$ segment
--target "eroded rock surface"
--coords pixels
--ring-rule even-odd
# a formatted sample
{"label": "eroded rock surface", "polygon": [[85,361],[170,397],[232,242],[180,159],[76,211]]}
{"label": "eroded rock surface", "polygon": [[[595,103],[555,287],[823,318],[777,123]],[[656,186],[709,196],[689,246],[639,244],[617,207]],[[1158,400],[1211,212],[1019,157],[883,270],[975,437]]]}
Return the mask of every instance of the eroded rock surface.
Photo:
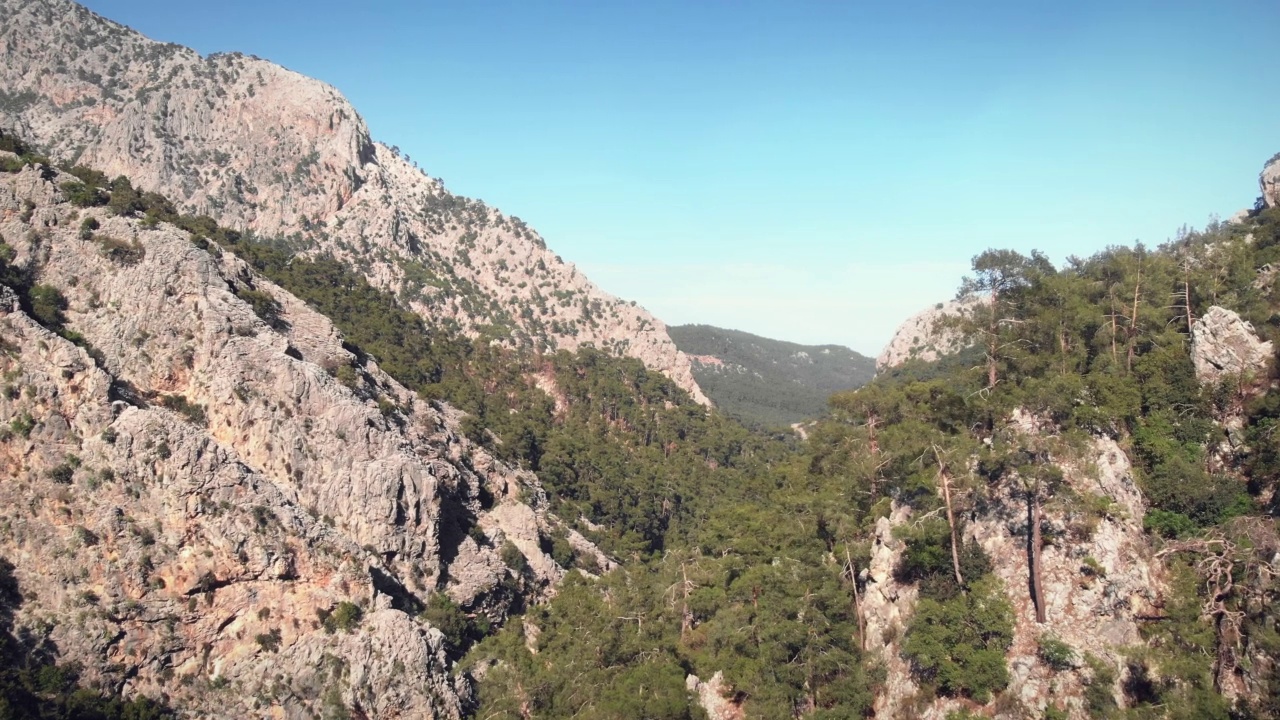
{"label": "eroded rock surface", "polygon": [[1263,370],[1272,357],[1272,344],[1259,338],[1250,323],[1241,319],[1236,312],[1217,306],[1209,308],[1203,316],[1196,320],[1192,330],[1191,355],[1197,377],[1202,383],[1214,383],[1229,374],[1240,375],[1257,373]]}
{"label": "eroded rock surface", "polygon": [[538,349],[595,347],[636,358],[669,376],[701,403],[707,402],[693,378],[688,358],[676,349],[663,324],[643,309],[601,291],[571,264],[563,262],[526,223],[472,200],[454,195],[393,148],[374,142],[358,113],[335,88],[255,57],[234,53],[203,57],[185,47],[153,41],[67,0],[0,0],[0,124],[43,146],[52,154],[132,179],[136,186],[168,195],[185,211],[207,214],[226,225],[292,240],[301,251],[334,255],[358,268],[376,286],[398,292],[404,302],[432,320],[456,322],[463,330]]}
{"label": "eroded rock surface", "polygon": [[1280,153],[1270,159],[1265,165],[1259,176],[1260,195],[1266,208],[1275,207],[1280,204]]}
{"label": "eroded rock surface", "polygon": [[967,315],[981,300],[974,297],[940,303],[920,312],[904,321],[876,360],[877,371],[882,371],[902,364],[910,360],[930,362],[963,349],[966,345],[964,339],[956,329],[947,326],[947,319]]}
{"label": "eroded rock surface", "polygon": [[[559,528],[535,476],[502,464],[461,435],[459,411],[427,402],[344,349],[333,324],[232,257],[198,249],[179,229],[109,215],[104,208],[77,209],[62,200],[57,171],[30,166],[16,174],[0,174],[0,235],[36,281],[59,288],[66,300],[66,339],[20,311],[7,287],[0,302],[0,425],[8,429],[0,443],[0,556],[12,563],[25,596],[16,624],[86,667],[88,681],[161,698],[200,717],[318,716],[326,703],[343,705],[375,717],[459,717],[469,700],[469,683],[451,678],[444,637],[416,615],[432,594],[444,592],[470,612],[499,623],[512,605],[532,602],[551,593],[564,571],[541,551],[538,540]],[[249,289],[272,294],[283,306],[282,323],[270,327],[236,293]],[[345,601],[362,608],[363,619],[347,630],[326,628],[322,619]],[[529,562],[518,571],[504,565],[501,551],[508,540]],[[346,386],[331,371],[346,365],[357,379]],[[100,227],[84,240],[78,228],[90,216]],[[112,242],[131,249],[110,256]]]}
{"label": "eroded rock surface", "polygon": [[[1044,524],[1067,542],[1047,544],[1042,552],[1047,622],[1039,625],[1028,588],[1027,511],[1025,495],[1012,483],[982,489],[964,536],[983,547],[1015,610],[1014,641],[1007,654],[1010,682],[1003,694],[1004,707],[1018,707],[1030,717],[1040,717],[1050,705],[1080,719],[1089,717],[1081,700],[1090,672],[1083,659],[1087,653],[1122,672],[1124,647],[1140,644],[1139,618],[1152,615],[1162,600],[1163,576],[1142,531],[1145,505],[1133,479],[1128,458],[1113,440],[1095,437],[1079,456],[1057,460],[1067,486],[1079,496],[1097,498],[1089,507],[1107,509],[1084,512],[1076,505],[1050,500],[1043,505]],[[878,520],[869,568],[861,574],[865,589],[862,598],[869,650],[878,651],[887,671],[885,686],[875,701],[876,717],[942,720],[952,712],[977,706],[961,698],[929,698],[922,692],[900,650],[918,599],[915,585],[898,583],[893,571],[901,560],[904,544],[893,537],[893,529],[914,521],[909,507],[895,504],[889,516]],[[1048,667],[1038,654],[1041,637],[1052,637],[1069,645],[1074,654],[1073,668],[1063,671]],[[1112,689],[1118,701],[1122,699],[1118,687]]]}

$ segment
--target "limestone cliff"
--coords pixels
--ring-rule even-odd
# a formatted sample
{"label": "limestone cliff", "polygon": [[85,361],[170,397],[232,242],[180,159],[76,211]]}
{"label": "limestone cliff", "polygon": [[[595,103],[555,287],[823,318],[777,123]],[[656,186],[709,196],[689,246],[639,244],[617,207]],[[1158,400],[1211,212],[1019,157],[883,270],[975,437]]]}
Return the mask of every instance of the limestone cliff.
{"label": "limestone cliff", "polygon": [[964,348],[963,338],[952,328],[946,326],[946,318],[964,315],[980,300],[967,298],[938,304],[920,312],[904,321],[876,360],[876,369],[881,371],[898,366],[910,360],[930,362]]}
{"label": "limestone cliff", "polygon": [[[1122,675],[1126,649],[1140,644],[1139,619],[1154,614],[1165,592],[1160,562],[1156,561],[1141,525],[1146,506],[1136,485],[1127,456],[1113,440],[1099,436],[1073,455],[1055,460],[1065,478],[1063,494],[1098,499],[1105,512],[1086,513],[1068,503],[1047,502],[1042,522],[1053,536],[1065,540],[1046,546],[1042,553],[1047,622],[1038,624],[1028,589],[1027,508],[1023,495],[1011,486],[971,488],[976,509],[966,527],[966,538],[982,546],[1014,609],[1014,637],[1008,653],[1009,685],[995,712],[997,717],[1041,717],[1052,707],[1072,718],[1088,718],[1082,698],[1096,671],[1084,661],[1088,655]],[[885,686],[876,703],[877,717],[943,720],[950,712],[978,707],[966,699],[934,697],[922,691],[913,678],[909,662],[901,654],[903,638],[916,605],[917,587],[895,580],[895,569],[903,556],[903,543],[895,538],[894,529],[915,522],[909,506],[895,504],[889,516],[878,520],[870,564],[863,576],[866,583],[863,599],[869,647],[883,647],[880,656],[888,673]],[[1038,652],[1042,637],[1062,641],[1072,652],[1067,668],[1052,668]],[[1034,434],[1042,431],[1027,415],[1015,412],[1008,432]],[[1121,701],[1119,686],[1106,689]]]}
{"label": "limestone cliff", "polygon": [[700,402],[707,402],[693,378],[688,358],[673,345],[662,322],[637,306],[605,293],[547,248],[543,239],[523,222],[473,200],[454,195],[391,148],[373,141],[362,118],[335,88],[255,57],[232,53],[202,57],[185,47],[155,42],[67,0],[0,0],[0,122],[54,155],[128,177],[139,187],[169,195],[187,212],[207,214],[225,225],[290,239],[305,252],[331,254],[357,267],[377,286],[398,292],[403,302],[432,320],[456,322],[465,331],[536,349],[571,349],[589,345],[637,358],[672,378]]}
{"label": "limestone cliff", "polygon": [[1270,159],[1265,165],[1259,176],[1259,182],[1262,205],[1267,208],[1275,207],[1280,204],[1280,153]]}
{"label": "limestone cliff", "polygon": [[[0,419],[6,429],[0,442],[0,556],[11,562],[27,599],[16,622],[38,640],[54,644],[64,659],[82,661],[92,683],[168,699],[198,716],[318,716],[324,704],[354,707],[372,717],[459,717],[468,702],[469,681],[452,678],[444,635],[416,616],[434,593],[445,593],[472,615],[499,622],[513,605],[544,597],[565,573],[539,547],[560,523],[545,510],[545,496],[534,475],[505,466],[462,437],[457,410],[426,402],[342,347],[342,337],[327,319],[254,273],[238,259],[196,248],[183,231],[68,205],[58,187],[69,175],[30,165],[16,174],[0,174],[0,235],[35,284],[57,287],[65,298],[65,329],[58,335],[22,311],[7,288],[0,303]],[[268,326],[240,296],[250,289],[273,296],[283,308],[280,320]],[[362,609],[363,620],[335,625],[324,620],[345,602]],[[333,376],[345,365],[356,380],[343,384]],[[508,568],[513,546],[527,560]]]}

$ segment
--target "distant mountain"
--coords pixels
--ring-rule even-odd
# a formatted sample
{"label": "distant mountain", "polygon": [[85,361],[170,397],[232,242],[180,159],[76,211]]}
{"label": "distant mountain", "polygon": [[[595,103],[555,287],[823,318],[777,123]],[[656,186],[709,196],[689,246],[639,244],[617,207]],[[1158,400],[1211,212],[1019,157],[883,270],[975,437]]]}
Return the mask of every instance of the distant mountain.
{"label": "distant mountain", "polygon": [[692,358],[694,378],[707,395],[725,412],[745,421],[763,425],[789,424],[820,416],[825,411],[827,398],[833,393],[858,387],[870,381],[875,373],[875,361],[846,347],[835,345],[812,346],[770,339],[744,332],[705,325],[684,325],[667,328],[678,349]]}

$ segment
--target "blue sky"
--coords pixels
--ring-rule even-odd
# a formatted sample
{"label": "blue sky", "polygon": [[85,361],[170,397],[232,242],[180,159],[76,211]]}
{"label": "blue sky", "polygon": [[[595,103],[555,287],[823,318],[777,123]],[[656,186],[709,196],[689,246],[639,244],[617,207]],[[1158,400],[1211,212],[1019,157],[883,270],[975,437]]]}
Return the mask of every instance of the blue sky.
{"label": "blue sky", "polygon": [[1045,250],[1056,260],[1138,240],[1157,245],[1183,224],[1199,225],[1253,203],[1260,165],[1280,148],[1280,98],[1273,77],[1280,2],[869,2],[743,1],[557,2],[486,0],[476,2],[224,0],[200,4],[137,0],[89,0],[89,8],[152,36],[209,53],[239,49],[334,84],[359,108],[377,139],[398,146],[455,192],[481,199],[537,227],[556,251],[610,292],[636,300],[669,323],[706,322],[804,343],[836,342],[874,356],[906,315],[953,294],[973,255],[991,246]]}

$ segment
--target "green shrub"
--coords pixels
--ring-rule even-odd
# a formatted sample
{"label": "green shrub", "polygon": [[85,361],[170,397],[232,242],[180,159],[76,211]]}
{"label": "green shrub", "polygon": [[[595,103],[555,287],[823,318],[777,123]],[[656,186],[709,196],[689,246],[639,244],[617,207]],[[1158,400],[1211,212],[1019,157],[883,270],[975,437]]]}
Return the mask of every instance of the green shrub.
{"label": "green shrub", "polygon": [[271,294],[254,289],[242,288],[236,291],[236,295],[251,306],[255,314],[269,326],[275,329],[280,329],[282,322],[281,316],[283,309],[279,302]]}
{"label": "green shrub", "polygon": [[75,469],[68,463],[63,463],[51,469],[48,473],[48,477],[55,482],[61,484],[70,484],[74,478]]}
{"label": "green shrub", "polygon": [[1072,668],[1076,660],[1076,655],[1074,650],[1070,645],[1051,635],[1042,635],[1038,641],[1038,658],[1051,668],[1057,671],[1062,671]]}
{"label": "green shrub", "polygon": [[278,651],[282,640],[282,634],[280,629],[276,628],[267,633],[261,633],[256,635],[255,640],[264,651],[273,653]]}
{"label": "green shrub", "polygon": [[1084,685],[1084,696],[1085,706],[1089,717],[1101,720],[1112,716],[1118,709],[1115,699],[1113,689],[1116,678],[1115,669],[1102,660],[1090,654],[1086,654],[1084,659],[1089,671],[1089,676]]}
{"label": "green shrub", "polygon": [[437,592],[430,596],[420,618],[441,631],[450,647],[456,649],[462,648],[466,641],[468,633],[468,620],[464,612],[445,593]]}
{"label": "green shrub", "polygon": [[161,406],[181,414],[191,423],[202,426],[207,425],[207,417],[204,407],[197,403],[190,402],[184,395],[169,394],[159,396],[158,401]]}
{"label": "green shrub", "polygon": [[98,188],[76,181],[66,181],[61,184],[60,188],[66,198],[70,203],[79,207],[90,207],[104,205],[107,201],[106,195]]}
{"label": "green shrub", "polygon": [[986,576],[972,583],[968,594],[958,594],[944,602],[924,597],[919,602],[904,643],[903,654],[912,664],[914,674],[925,683],[934,685],[941,694],[966,696],[984,704],[993,692],[1004,688],[1009,683],[1005,654],[1013,639],[1013,611],[995,576]]}
{"label": "green shrub", "polygon": [[1165,538],[1176,539],[1190,535],[1198,530],[1198,525],[1188,517],[1180,513],[1156,509],[1152,509],[1147,512],[1143,520],[1144,529],[1148,532]]}
{"label": "green shrub", "polygon": [[68,307],[66,299],[58,289],[52,286],[42,284],[33,286],[28,294],[32,315],[39,323],[56,332],[62,329],[67,321],[64,312]]}
{"label": "green shrub", "polygon": [[96,218],[91,216],[85,218],[81,223],[78,234],[78,237],[82,240],[91,240],[95,230],[99,229],[100,225]]}
{"label": "green shrub", "polygon": [[359,626],[363,616],[363,612],[359,606],[348,601],[341,601],[333,610],[326,612],[322,618],[322,624],[329,633],[342,632],[349,633]]}
{"label": "green shrub", "polygon": [[104,256],[114,262],[124,265],[135,265],[145,257],[145,248],[136,240],[128,242],[109,236],[97,235],[96,239]]}
{"label": "green shrub", "polygon": [[500,555],[503,562],[514,574],[518,575],[522,574],[528,565],[527,559],[517,546],[509,540],[505,540],[502,547]]}
{"label": "green shrub", "polygon": [[10,423],[9,427],[10,431],[24,438],[28,438],[35,427],[36,423],[32,416],[28,412],[23,412],[22,414],[14,418]]}

